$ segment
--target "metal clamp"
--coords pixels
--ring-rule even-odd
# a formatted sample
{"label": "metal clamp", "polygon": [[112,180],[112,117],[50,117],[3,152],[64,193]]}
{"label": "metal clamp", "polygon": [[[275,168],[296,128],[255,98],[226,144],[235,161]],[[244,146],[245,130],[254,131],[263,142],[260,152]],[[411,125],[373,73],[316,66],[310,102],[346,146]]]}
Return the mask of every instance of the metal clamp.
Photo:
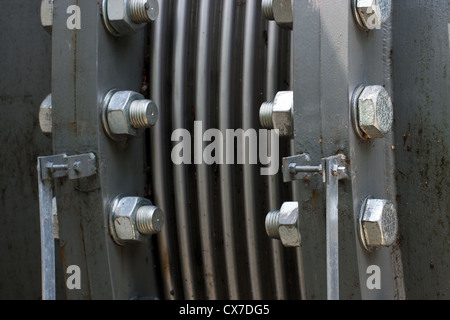
{"label": "metal clamp", "polygon": [[326,185],[326,236],[327,258],[327,295],[329,300],[339,300],[339,261],[338,228],[338,181],[347,178],[346,158],[343,154],[322,159],[321,165],[315,166],[310,166],[310,156],[305,154],[294,156],[283,159],[282,173],[284,181],[288,182],[305,179],[309,178],[311,174],[316,173],[322,174],[323,180]]}
{"label": "metal clamp", "polygon": [[97,173],[96,162],[96,158],[93,153],[71,156],[64,154],[45,157],[39,157],[37,166],[38,176],[39,203],[40,213],[41,254],[42,290],[42,300],[56,300],[55,267],[55,255],[54,240],[55,234],[53,224],[53,215],[52,211],[53,197],[52,180],[67,177],[71,180],[75,180],[92,176]]}

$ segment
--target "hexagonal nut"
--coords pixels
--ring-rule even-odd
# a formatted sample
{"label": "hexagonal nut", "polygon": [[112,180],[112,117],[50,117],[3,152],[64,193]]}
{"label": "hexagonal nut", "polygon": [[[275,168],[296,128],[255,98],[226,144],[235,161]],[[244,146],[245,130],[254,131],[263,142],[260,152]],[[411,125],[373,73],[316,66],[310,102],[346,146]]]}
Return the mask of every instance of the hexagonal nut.
{"label": "hexagonal nut", "polygon": [[390,200],[368,199],[366,202],[363,214],[360,221],[365,245],[368,248],[376,248],[392,246],[396,242],[398,233],[398,219],[396,210],[394,205]]}
{"label": "hexagonal nut", "polygon": [[294,98],[293,91],[284,91],[278,93],[275,98],[273,105],[272,118],[274,130],[275,129],[279,130],[279,135],[283,137],[293,137],[294,133],[294,122],[293,118],[294,108]]}
{"label": "hexagonal nut", "polygon": [[369,30],[376,29],[380,29],[382,24],[388,20],[391,15],[392,7],[391,0],[357,0],[357,9],[363,23]]}
{"label": "hexagonal nut", "polygon": [[148,238],[141,234],[138,229],[136,221],[137,212],[141,207],[148,206],[152,205],[150,201],[144,198],[136,197],[125,197],[118,200],[113,209],[112,216],[115,235],[120,242],[125,242],[144,241]]}
{"label": "hexagonal nut", "polygon": [[273,12],[274,19],[278,25],[284,28],[291,29],[292,31],[293,27],[293,0],[273,0],[272,4],[273,10],[272,8]]}
{"label": "hexagonal nut", "polygon": [[53,21],[54,1],[52,0],[43,0],[41,1],[40,14],[41,24],[44,29],[49,33],[51,34],[52,32]]}
{"label": "hexagonal nut", "polygon": [[126,135],[137,136],[139,132],[132,126],[130,118],[130,107],[133,102],[137,100],[145,99],[143,95],[132,91],[120,91],[113,94],[107,108],[107,120],[109,128],[112,133],[116,135]]}
{"label": "hexagonal nut", "polygon": [[52,133],[52,94],[49,94],[44,100],[40,106],[39,115],[39,123],[41,131],[46,135],[50,136]]}
{"label": "hexagonal nut", "polygon": [[301,237],[299,229],[299,217],[298,202],[285,202],[282,206],[280,210],[279,221],[279,235],[280,239],[285,247],[300,247],[301,243]]}
{"label": "hexagonal nut", "polygon": [[132,20],[130,13],[129,4],[129,0],[107,0],[107,11],[108,21],[118,34],[123,35],[135,33],[145,25],[143,24],[135,24]]}
{"label": "hexagonal nut", "polygon": [[391,131],[393,123],[393,107],[391,99],[386,89],[381,86],[368,86],[362,92],[358,100],[358,123],[360,128],[366,136],[370,139],[382,138]]}

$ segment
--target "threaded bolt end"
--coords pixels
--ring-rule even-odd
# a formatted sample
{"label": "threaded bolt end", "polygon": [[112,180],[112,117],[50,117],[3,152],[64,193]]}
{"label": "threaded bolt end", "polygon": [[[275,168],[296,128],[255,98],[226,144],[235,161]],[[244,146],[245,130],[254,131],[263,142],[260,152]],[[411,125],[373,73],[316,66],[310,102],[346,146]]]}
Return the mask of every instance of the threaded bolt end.
{"label": "threaded bolt end", "polygon": [[159,116],[158,108],[154,102],[150,100],[137,100],[131,103],[130,110],[130,123],[135,129],[150,128],[154,126],[157,123]]}
{"label": "threaded bolt end", "polygon": [[272,117],[273,113],[273,109],[274,103],[272,102],[264,102],[261,107],[260,110],[260,122],[263,128],[268,129],[274,129],[274,125]]}
{"label": "threaded bolt end", "polygon": [[273,0],[262,0],[262,10],[264,17],[268,20],[275,20],[273,9]]}
{"label": "threaded bolt end", "polygon": [[164,223],[164,216],[162,211],[158,207],[154,206],[145,206],[140,208],[139,207],[136,217],[136,224],[137,228],[141,234],[146,235],[151,235],[160,233],[163,227]]}
{"label": "threaded bolt end", "polygon": [[159,14],[159,4],[157,0],[130,0],[129,5],[130,15],[133,22],[137,24],[148,23],[156,20]]}
{"label": "threaded bolt end", "polygon": [[278,209],[277,211],[273,211],[268,213],[266,217],[265,224],[266,232],[270,239],[280,239],[279,230],[279,226],[280,226],[279,222],[280,212]]}

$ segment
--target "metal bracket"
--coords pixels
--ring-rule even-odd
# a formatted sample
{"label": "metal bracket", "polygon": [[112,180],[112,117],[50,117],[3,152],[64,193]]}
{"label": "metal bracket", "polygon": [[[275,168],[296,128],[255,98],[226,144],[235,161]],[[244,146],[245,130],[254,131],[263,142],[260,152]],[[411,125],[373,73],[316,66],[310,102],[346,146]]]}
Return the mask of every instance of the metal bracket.
{"label": "metal bracket", "polygon": [[347,178],[346,170],[346,157],[343,155],[339,155],[323,159],[322,162],[324,176],[324,180],[326,184],[326,237],[327,259],[327,294],[328,300],[339,300],[339,245],[338,222],[338,190],[338,181]]}
{"label": "metal bracket", "polygon": [[323,178],[323,182],[326,183],[326,173],[324,169],[326,167],[328,159],[334,159],[336,160],[329,164],[333,166],[331,168],[333,176],[338,176],[339,180],[347,178],[346,169],[345,156],[341,155],[329,158],[322,159],[322,163],[317,166],[310,166],[310,157],[307,153],[295,156],[283,158],[282,173],[284,182],[291,182],[299,180],[310,180],[311,174],[318,173],[322,174]]}
{"label": "metal bracket", "polygon": [[283,178],[285,182],[289,182],[298,180],[309,179],[311,173],[318,173],[322,174],[323,180],[326,185],[326,236],[327,258],[327,294],[329,300],[339,300],[339,256],[338,233],[338,181],[347,178],[346,158],[343,154],[322,159],[322,163],[317,166],[310,166],[310,156],[305,154],[295,156],[284,158],[282,168]]}
{"label": "metal bracket", "polygon": [[96,162],[96,156],[92,153],[72,156],[64,154],[45,157],[39,157],[37,166],[38,176],[39,203],[40,213],[41,254],[42,290],[42,300],[56,300],[55,269],[55,255],[54,240],[55,234],[53,224],[53,214],[52,210],[53,198],[52,180],[67,177],[71,180],[75,180],[92,176],[97,173]]}

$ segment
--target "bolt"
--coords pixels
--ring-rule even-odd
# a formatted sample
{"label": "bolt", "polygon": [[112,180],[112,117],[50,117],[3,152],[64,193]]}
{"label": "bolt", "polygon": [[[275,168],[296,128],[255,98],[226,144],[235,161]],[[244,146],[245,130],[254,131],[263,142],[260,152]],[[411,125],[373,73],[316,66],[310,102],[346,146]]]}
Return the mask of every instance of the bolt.
{"label": "bolt", "polygon": [[334,164],[331,170],[333,176],[339,176],[341,174],[345,174],[346,172],[346,167],[342,166],[340,166],[336,164],[335,166]]}
{"label": "bolt", "polygon": [[279,223],[280,211],[278,210],[270,212],[269,212],[266,217],[265,224],[266,232],[270,239],[280,239],[279,230],[280,223],[279,225]]}
{"label": "bolt", "polygon": [[292,30],[293,28],[293,0],[262,0],[262,10],[264,17],[268,20],[275,21],[280,27]]}
{"label": "bolt", "polygon": [[391,0],[353,0],[354,13],[355,19],[360,27],[365,30],[380,29],[382,24],[388,20],[391,15],[392,7]]}
{"label": "bolt", "polygon": [[274,129],[274,125],[272,117],[274,103],[270,101],[271,102],[264,102],[261,107],[260,110],[260,122],[263,128],[268,129]]}
{"label": "bolt", "polygon": [[68,170],[69,168],[70,167],[66,164],[54,164],[50,162],[47,164],[47,168],[49,172],[64,171]]}
{"label": "bolt", "polygon": [[157,123],[159,115],[158,110],[156,105],[153,101],[149,100],[137,100],[133,101],[130,107],[130,122],[132,126],[136,129],[147,128],[151,128]]}
{"label": "bolt", "polygon": [[102,11],[103,20],[106,28],[111,34],[117,37],[136,33],[148,23],[156,20],[159,14],[159,5],[158,0],[103,0]]}
{"label": "bolt", "polygon": [[53,21],[53,17],[54,5],[53,0],[42,0],[41,3],[40,12],[41,24],[47,32],[51,34],[52,32]]}
{"label": "bolt", "polygon": [[355,130],[362,139],[371,139],[382,138],[388,134],[391,131],[393,123],[393,107],[391,99],[386,89],[381,86],[369,86],[362,89],[361,87],[358,89],[356,94],[362,90],[361,94],[356,98],[354,98],[354,102],[352,119]]}
{"label": "bolt", "polygon": [[164,224],[164,216],[162,210],[155,206],[145,206],[138,209],[136,217],[136,222],[137,228],[141,234],[146,235],[151,235],[160,233]]}
{"label": "bolt", "polygon": [[114,240],[120,245],[131,242],[141,242],[147,240],[150,235],[157,234],[162,230],[164,223],[164,216],[162,211],[148,200],[140,197],[124,197],[120,198],[116,198],[113,202],[110,217],[110,232]]}
{"label": "bolt", "polygon": [[322,165],[316,166],[298,166],[294,163],[290,163],[288,167],[289,171],[290,174],[295,175],[298,173],[319,173],[323,171],[323,169]]}
{"label": "bolt", "polygon": [[264,16],[267,20],[271,20],[271,21],[275,20],[273,9],[273,0],[262,0],[262,11]]}
{"label": "bolt", "polygon": [[361,211],[362,213],[360,219],[360,238],[363,245],[368,251],[379,248],[392,246],[397,241],[398,228],[397,213],[394,205],[391,201],[375,199],[367,199],[363,205]]}
{"label": "bolt", "polygon": [[273,239],[280,239],[285,247],[299,247],[301,244],[301,238],[299,230],[299,219],[298,202],[285,202],[279,211],[273,211],[269,213],[266,217],[265,224],[266,232],[269,237]]}
{"label": "bolt", "polygon": [[129,5],[130,13],[132,21],[137,24],[146,23],[154,22],[157,18],[159,13],[159,4],[157,0],[130,0]]}
{"label": "bolt", "polygon": [[73,165],[73,170],[77,173],[81,173],[81,168],[80,170],[81,164],[81,162],[79,161],[75,161]]}
{"label": "bolt", "polygon": [[45,135],[50,136],[51,136],[52,132],[52,94],[49,94],[44,100],[40,106],[39,117],[39,123],[41,130]]}
{"label": "bolt", "polygon": [[260,121],[263,128],[268,129],[274,129],[278,130],[281,137],[287,137],[292,138],[294,134],[294,125],[293,120],[294,104],[293,91],[284,91],[278,93],[275,98],[274,102],[264,102],[260,109]]}
{"label": "bolt", "polygon": [[123,136],[139,136],[141,130],[139,129],[150,128],[156,124],[159,116],[157,107],[153,101],[144,99],[144,96],[138,93],[131,91],[120,91],[112,90],[105,96],[103,104],[104,111],[102,119],[104,128],[107,134],[114,140],[124,140]]}

